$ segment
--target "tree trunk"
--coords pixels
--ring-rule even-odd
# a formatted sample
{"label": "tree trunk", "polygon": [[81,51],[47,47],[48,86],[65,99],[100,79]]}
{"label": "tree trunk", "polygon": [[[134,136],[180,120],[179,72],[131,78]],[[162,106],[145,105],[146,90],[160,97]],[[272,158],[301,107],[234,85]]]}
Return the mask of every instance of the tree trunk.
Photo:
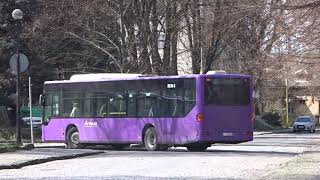
{"label": "tree trunk", "polygon": [[9,118],[7,112],[7,108],[6,110],[5,106],[0,106],[0,127],[8,127],[9,125],[9,121],[10,123]]}
{"label": "tree trunk", "polygon": [[151,3],[152,10],[151,15],[151,21],[152,25],[149,26],[151,26],[150,29],[151,38],[149,42],[149,47],[151,52],[152,62],[152,70],[153,74],[161,75],[161,71],[162,61],[159,52],[158,41],[159,37],[158,26],[158,17],[157,12],[158,14],[157,7],[157,0],[152,0]]}
{"label": "tree trunk", "polygon": [[194,0],[192,4],[191,13],[193,21],[192,26],[192,34],[194,45],[193,49],[191,52],[193,53],[192,60],[192,68],[193,74],[198,74],[200,73],[201,65],[201,37],[200,32],[201,34],[200,13],[200,9],[199,2],[196,0]]}
{"label": "tree trunk", "polygon": [[162,74],[164,75],[168,75],[170,70],[170,65],[171,45],[172,27],[172,2],[170,1],[166,4],[167,6],[167,10],[165,14],[165,39],[163,51],[163,59]]}

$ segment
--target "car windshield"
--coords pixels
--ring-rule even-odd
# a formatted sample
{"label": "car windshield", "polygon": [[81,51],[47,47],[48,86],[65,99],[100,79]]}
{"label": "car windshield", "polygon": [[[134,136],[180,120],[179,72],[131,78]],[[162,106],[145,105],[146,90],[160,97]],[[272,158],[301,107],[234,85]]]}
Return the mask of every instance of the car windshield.
{"label": "car windshield", "polygon": [[296,122],[310,122],[311,120],[311,118],[307,117],[300,117],[296,119]]}

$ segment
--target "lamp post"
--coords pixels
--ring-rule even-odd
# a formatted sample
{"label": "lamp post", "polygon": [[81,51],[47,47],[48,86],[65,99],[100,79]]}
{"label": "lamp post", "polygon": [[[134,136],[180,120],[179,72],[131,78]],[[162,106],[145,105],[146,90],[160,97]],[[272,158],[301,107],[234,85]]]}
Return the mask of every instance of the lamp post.
{"label": "lamp post", "polygon": [[20,48],[19,36],[21,28],[21,21],[23,17],[23,13],[20,9],[16,9],[12,12],[12,16],[15,21],[17,21],[18,25],[18,30],[16,38],[17,41],[16,46],[17,57],[17,61],[16,66],[17,64],[16,70],[17,68],[16,81],[16,98],[17,96],[16,103],[16,143],[17,145],[21,145],[22,143],[21,136],[20,109],[20,102],[19,104],[20,98],[20,53],[19,55]]}

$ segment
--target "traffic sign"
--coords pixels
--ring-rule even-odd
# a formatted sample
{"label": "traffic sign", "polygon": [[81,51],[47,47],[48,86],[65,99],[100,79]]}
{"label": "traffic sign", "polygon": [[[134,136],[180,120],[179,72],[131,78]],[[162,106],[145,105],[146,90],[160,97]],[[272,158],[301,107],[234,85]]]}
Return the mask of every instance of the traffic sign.
{"label": "traffic sign", "polygon": [[[27,56],[25,54],[21,53],[19,53],[20,69],[20,73],[25,71],[25,69],[26,71],[29,65],[29,62]],[[10,64],[11,72],[16,75],[17,73],[17,63],[18,55],[16,52],[15,54],[11,56],[10,60]]]}

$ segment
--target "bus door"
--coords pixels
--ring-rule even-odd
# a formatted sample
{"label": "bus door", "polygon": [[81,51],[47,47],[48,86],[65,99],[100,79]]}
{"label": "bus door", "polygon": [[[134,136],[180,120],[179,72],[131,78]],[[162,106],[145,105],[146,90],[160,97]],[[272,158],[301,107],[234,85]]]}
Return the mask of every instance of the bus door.
{"label": "bus door", "polygon": [[63,141],[64,139],[64,135],[62,131],[61,130],[61,120],[59,119],[60,109],[60,98],[59,94],[46,94],[45,96],[45,100],[43,108],[43,116],[42,121],[43,126],[42,133],[42,137],[44,141]]}

